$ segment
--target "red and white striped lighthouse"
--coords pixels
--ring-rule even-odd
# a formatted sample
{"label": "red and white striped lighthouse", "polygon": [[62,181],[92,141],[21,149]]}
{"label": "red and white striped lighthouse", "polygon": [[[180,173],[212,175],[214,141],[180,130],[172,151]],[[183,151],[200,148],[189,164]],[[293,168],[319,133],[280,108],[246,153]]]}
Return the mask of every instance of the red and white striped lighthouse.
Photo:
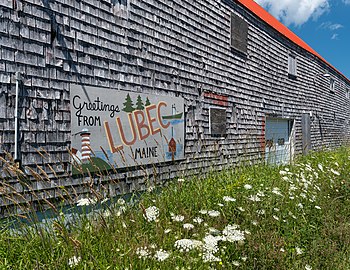
{"label": "red and white striped lighthouse", "polygon": [[89,159],[91,154],[90,141],[90,135],[91,133],[87,130],[89,129],[83,129],[80,134],[81,138],[81,147],[82,159],[81,157],[82,163],[84,163],[88,162]]}

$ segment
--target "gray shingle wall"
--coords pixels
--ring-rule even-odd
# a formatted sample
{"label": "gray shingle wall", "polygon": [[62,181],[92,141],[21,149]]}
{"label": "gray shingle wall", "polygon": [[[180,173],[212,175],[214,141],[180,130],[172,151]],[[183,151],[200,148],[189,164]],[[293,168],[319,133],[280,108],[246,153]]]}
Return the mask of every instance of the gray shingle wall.
{"label": "gray shingle wall", "polygon": [[[219,168],[245,160],[260,161],[263,153],[264,126],[265,116],[270,115],[296,120],[296,153],[302,153],[301,114],[312,111],[312,145],[314,149],[337,146],[345,141],[349,134],[349,100],[345,98],[347,81],[315,57],[294,45],[242,7],[234,3],[229,6],[218,0],[173,1],[169,0],[86,0],[82,1],[64,0],[0,0],[0,7],[0,149],[1,153],[14,152],[14,114],[15,86],[14,73],[18,71],[23,74],[22,97],[20,103],[21,156],[24,165],[36,170],[36,163],[51,177],[53,169],[63,180],[53,180],[46,185],[33,180],[32,187],[42,191],[42,196],[57,197],[59,193],[53,188],[58,185],[73,186],[81,193],[89,191],[81,185],[81,179],[66,178],[64,171],[68,169],[69,155],[66,150],[70,145],[70,123],[69,84],[75,83],[148,93],[184,97],[186,106],[186,160],[175,164],[162,164],[142,170],[138,169],[122,172],[114,177],[120,179],[121,184],[108,186],[109,178],[96,180],[106,182],[106,189],[113,193],[126,192],[145,188],[145,178],[162,180],[192,172],[197,173],[214,165]],[[214,93],[227,98],[227,136],[223,138],[212,137],[209,133],[209,107],[218,102],[207,93]],[[233,51],[230,45],[230,21],[231,11],[242,17],[249,23],[247,55],[242,55]],[[288,53],[293,51],[297,59],[297,79],[289,79],[288,74]],[[328,80],[320,75],[329,72],[336,80],[335,94],[330,94]],[[37,150],[49,154],[40,155]]]}

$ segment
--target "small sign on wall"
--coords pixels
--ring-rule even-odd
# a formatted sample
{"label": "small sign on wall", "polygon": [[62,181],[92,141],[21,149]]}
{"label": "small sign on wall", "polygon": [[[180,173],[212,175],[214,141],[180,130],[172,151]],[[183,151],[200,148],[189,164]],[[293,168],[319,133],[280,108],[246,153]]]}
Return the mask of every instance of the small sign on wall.
{"label": "small sign on wall", "polygon": [[72,85],[70,90],[72,151],[74,160],[90,170],[97,166],[108,170],[112,163],[117,168],[178,160],[184,158],[184,99],[176,97],[152,95],[133,92],[119,91],[111,89],[76,85]]}
{"label": "small sign on wall", "polygon": [[227,123],[226,114],[226,109],[220,108],[210,107],[209,110],[209,116],[210,134],[213,136],[220,136],[222,137],[226,135],[226,121]]}

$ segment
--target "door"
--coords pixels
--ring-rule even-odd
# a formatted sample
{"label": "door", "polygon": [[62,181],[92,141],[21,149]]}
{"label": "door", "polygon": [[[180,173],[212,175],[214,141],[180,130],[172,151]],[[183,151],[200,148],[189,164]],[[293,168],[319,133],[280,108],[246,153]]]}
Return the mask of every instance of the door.
{"label": "door", "polygon": [[265,159],[267,164],[288,164],[291,160],[291,137],[292,123],[294,122],[288,119],[270,118],[266,118],[265,139]]}

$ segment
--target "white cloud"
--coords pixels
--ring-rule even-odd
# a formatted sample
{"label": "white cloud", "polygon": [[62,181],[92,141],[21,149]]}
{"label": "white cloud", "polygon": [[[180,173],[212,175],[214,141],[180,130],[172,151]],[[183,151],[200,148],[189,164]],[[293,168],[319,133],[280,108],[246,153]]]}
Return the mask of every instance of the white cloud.
{"label": "white cloud", "polygon": [[343,0],[343,3],[347,4],[345,5],[350,5],[350,0]]}
{"label": "white cloud", "polygon": [[[272,15],[287,25],[295,24],[293,25],[299,26],[305,23],[311,18],[315,20],[319,18],[322,14],[328,11],[330,7],[329,0],[254,0],[259,4],[268,10]],[[342,0],[345,2],[350,2],[350,0]]]}
{"label": "white cloud", "polygon": [[338,36],[340,36],[336,33],[332,35],[331,39],[334,40],[338,40],[339,39]]}
{"label": "white cloud", "polygon": [[334,31],[344,27],[344,26],[338,23],[334,23],[327,21],[329,22],[323,22],[320,26],[319,28],[326,29],[330,29],[328,30]]}

